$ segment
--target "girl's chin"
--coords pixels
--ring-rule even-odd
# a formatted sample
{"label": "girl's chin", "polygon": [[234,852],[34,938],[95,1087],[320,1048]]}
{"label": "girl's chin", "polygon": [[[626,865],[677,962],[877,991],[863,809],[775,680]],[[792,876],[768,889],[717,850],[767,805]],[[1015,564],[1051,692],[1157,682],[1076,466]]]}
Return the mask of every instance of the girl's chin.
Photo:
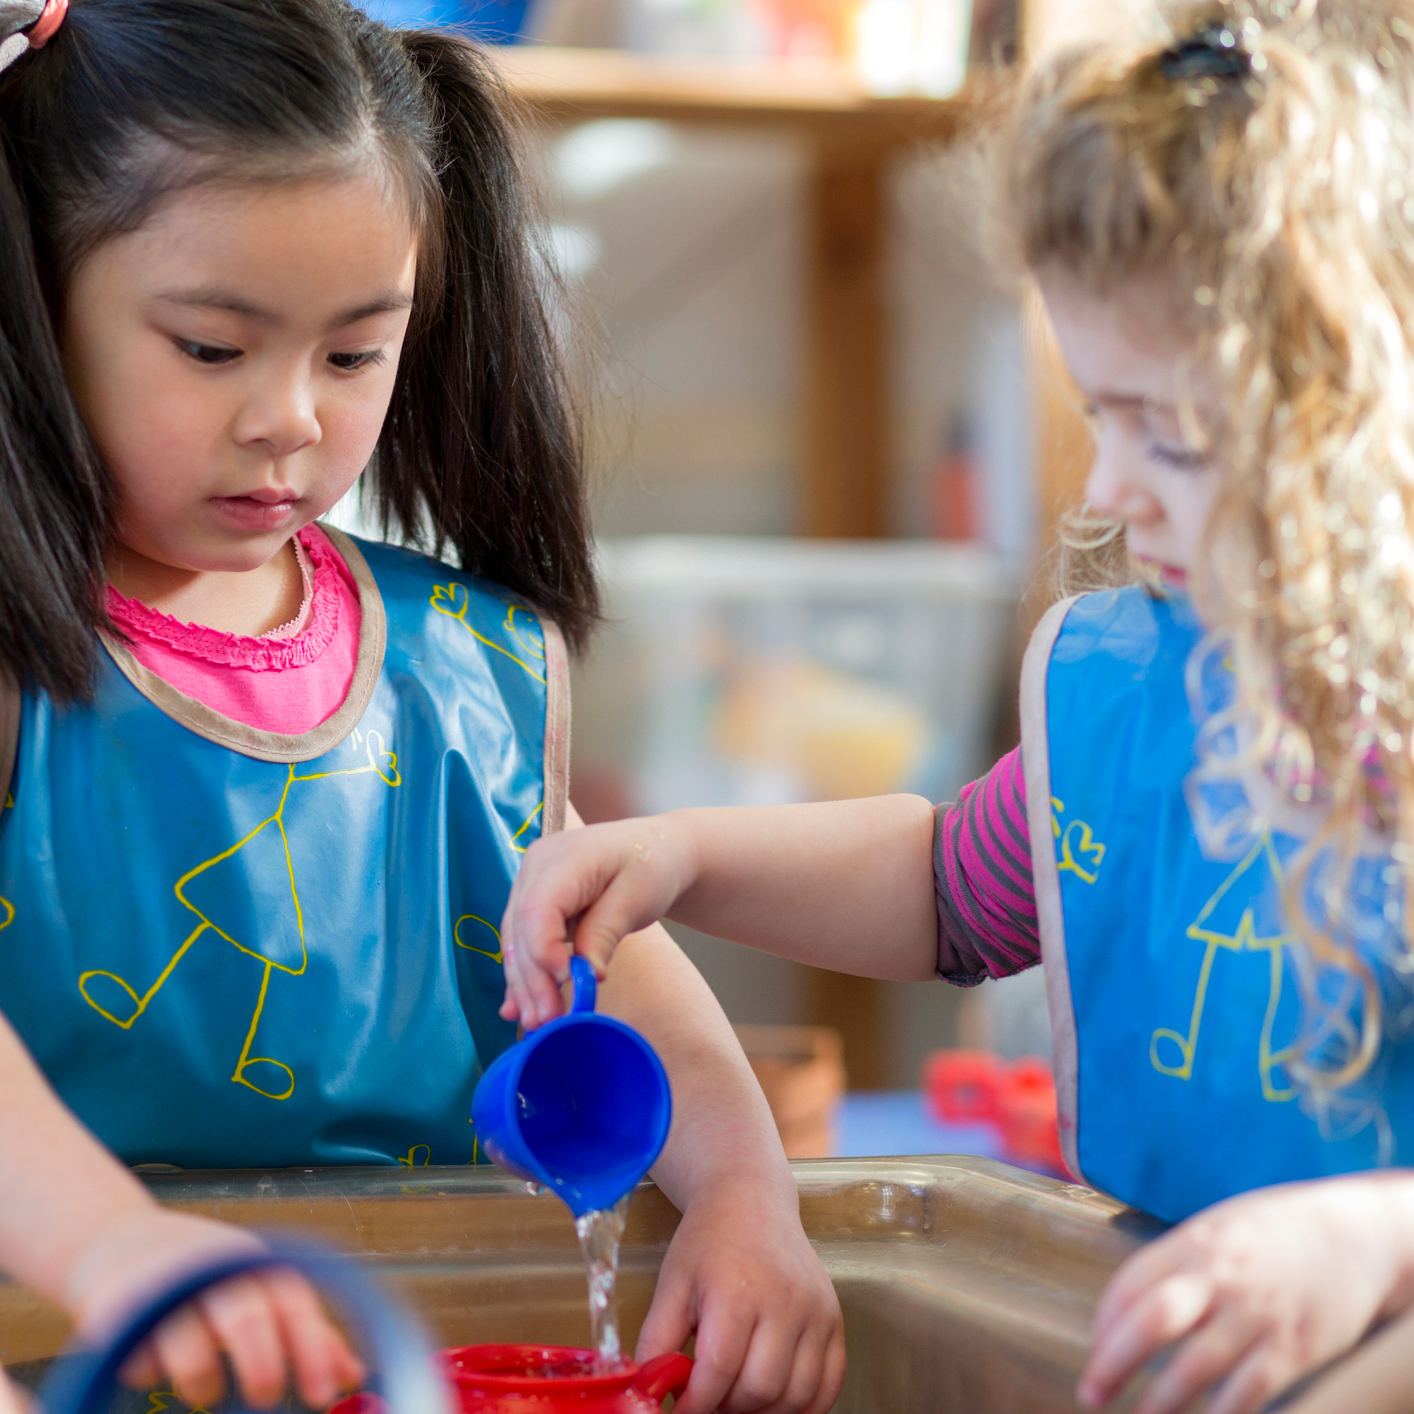
{"label": "girl's chin", "polygon": [[[288,530],[233,534],[229,526],[202,527],[187,535],[124,535],[120,532],[113,553],[131,569],[135,559],[157,570],[185,574],[212,574],[248,573],[262,568],[283,551],[287,543],[301,526],[297,520]],[[110,558],[110,575],[123,572]]]}

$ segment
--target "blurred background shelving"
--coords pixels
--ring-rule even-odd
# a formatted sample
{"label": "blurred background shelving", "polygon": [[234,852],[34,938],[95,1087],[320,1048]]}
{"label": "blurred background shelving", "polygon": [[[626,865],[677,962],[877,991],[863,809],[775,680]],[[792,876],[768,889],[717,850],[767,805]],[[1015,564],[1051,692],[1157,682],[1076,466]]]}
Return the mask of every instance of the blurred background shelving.
{"label": "blurred background shelving", "polygon": [[[704,801],[811,799],[911,788],[944,800],[1015,742],[1015,677],[1029,616],[1022,600],[1041,570],[1057,508],[1077,498],[1089,444],[1037,308],[1027,302],[988,239],[975,133],[1002,99],[1022,37],[1033,47],[1075,22],[1088,0],[1019,9],[1012,0],[518,0],[382,0],[369,8],[396,23],[454,23],[497,43],[488,51],[524,119],[533,169],[549,211],[544,248],[566,297],[565,322],[588,434],[610,622],[577,674],[573,798],[588,819]],[[674,929],[737,1024],[827,1026],[839,1033],[852,1090],[914,1090],[923,1056],[937,1046],[992,1043],[1009,1055],[1047,1046],[1036,977],[964,1007],[955,990],[819,973]],[[861,1144],[898,1108],[881,1097],[843,1126]],[[921,44],[928,14],[952,26],[948,55]],[[1112,25],[1114,6],[1092,5],[1092,17]],[[915,1142],[942,1143],[920,1118]]]}

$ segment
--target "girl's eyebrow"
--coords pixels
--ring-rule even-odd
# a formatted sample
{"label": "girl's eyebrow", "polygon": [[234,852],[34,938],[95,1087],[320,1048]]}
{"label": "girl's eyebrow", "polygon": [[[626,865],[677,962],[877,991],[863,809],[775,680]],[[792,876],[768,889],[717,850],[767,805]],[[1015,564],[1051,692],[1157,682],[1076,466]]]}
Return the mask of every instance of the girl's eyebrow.
{"label": "girl's eyebrow", "polygon": [[[283,317],[274,311],[268,310],[232,292],[215,287],[201,287],[196,289],[158,292],[155,298],[162,302],[186,307],[222,310],[261,324],[275,326],[284,322]],[[395,289],[376,296],[370,300],[336,315],[326,326],[330,330],[340,329],[374,316],[409,309],[414,301],[412,295]]]}
{"label": "girl's eyebrow", "polygon": [[351,309],[336,317],[329,325],[329,329],[339,329],[377,315],[398,312],[410,309],[413,303],[413,295],[400,291],[390,291]]}

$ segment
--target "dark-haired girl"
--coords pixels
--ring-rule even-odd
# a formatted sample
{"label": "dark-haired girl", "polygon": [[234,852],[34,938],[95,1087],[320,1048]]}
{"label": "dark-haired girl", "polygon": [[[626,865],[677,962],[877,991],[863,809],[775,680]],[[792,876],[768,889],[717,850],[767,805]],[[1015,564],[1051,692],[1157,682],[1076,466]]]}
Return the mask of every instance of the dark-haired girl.
{"label": "dark-haired girl", "polygon": [[[72,0],[0,1],[0,399],[0,1001],[0,1262],[92,1328],[162,1273],[241,1238],[219,1225],[158,1211],[121,1164],[215,1167],[476,1163],[483,1155],[467,1115],[477,1076],[516,1033],[497,1013],[504,983],[498,923],[527,845],[576,821],[566,795],[566,645],[582,644],[597,614],[577,443],[529,236],[528,201],[485,62],[456,37],[386,30],[341,0]],[[654,927],[628,942],[603,1001],[650,1036],[672,1075],[679,1119],[654,1176],[684,1212],[638,1350],[645,1357],[696,1336],[697,1368],[680,1410],[826,1410],[839,1390],[843,1359],[838,1304],[799,1224],[794,1186],[759,1091],[714,999],[665,934]],[[226,1286],[169,1323],[131,1374],[168,1377],[192,1404],[217,1397],[224,1348],[249,1400],[271,1403],[291,1364],[306,1400],[320,1404],[359,1370],[293,1277]],[[460,565],[352,539],[317,522],[360,477],[387,527]]]}

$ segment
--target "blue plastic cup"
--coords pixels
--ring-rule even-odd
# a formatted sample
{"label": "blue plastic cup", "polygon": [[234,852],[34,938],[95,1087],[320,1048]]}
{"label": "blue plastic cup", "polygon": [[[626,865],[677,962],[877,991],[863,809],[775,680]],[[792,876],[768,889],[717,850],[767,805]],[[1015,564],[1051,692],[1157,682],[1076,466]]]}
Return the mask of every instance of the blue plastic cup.
{"label": "blue plastic cup", "polygon": [[611,1207],[635,1187],[662,1151],[671,1121],[671,1092],[664,1066],[648,1042],[631,1026],[594,1012],[597,988],[591,965],[577,956],[571,962],[575,998],[570,1013],[550,1021],[509,1048],[486,1069],[473,1096],[472,1117],[480,1143],[499,1166],[555,1191],[576,1215]]}

